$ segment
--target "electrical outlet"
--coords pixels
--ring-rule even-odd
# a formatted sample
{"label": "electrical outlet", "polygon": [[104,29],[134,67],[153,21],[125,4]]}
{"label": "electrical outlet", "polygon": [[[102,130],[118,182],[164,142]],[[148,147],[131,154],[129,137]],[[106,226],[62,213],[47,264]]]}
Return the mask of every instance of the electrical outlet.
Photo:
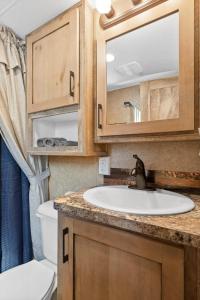
{"label": "electrical outlet", "polygon": [[99,174],[104,175],[110,175],[110,157],[103,157],[99,158]]}

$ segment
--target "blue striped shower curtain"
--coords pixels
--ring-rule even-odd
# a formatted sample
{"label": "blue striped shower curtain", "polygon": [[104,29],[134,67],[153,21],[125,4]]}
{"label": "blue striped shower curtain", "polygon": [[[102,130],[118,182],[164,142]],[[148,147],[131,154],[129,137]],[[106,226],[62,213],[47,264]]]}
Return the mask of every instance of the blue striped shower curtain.
{"label": "blue striped shower curtain", "polygon": [[0,135],[0,272],[3,272],[11,268],[29,261],[33,258],[30,226],[29,205],[29,183],[26,177],[17,164],[11,155]]}

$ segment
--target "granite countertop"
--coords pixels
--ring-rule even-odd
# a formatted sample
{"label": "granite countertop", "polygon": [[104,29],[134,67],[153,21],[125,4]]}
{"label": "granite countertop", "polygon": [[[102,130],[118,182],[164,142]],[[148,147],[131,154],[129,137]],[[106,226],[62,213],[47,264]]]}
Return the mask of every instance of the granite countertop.
{"label": "granite countertop", "polygon": [[168,216],[141,216],[130,214],[117,212],[94,206],[85,201],[83,197],[83,192],[76,192],[64,197],[59,198],[54,202],[55,208],[65,214],[69,217],[82,219],[89,221],[96,222],[100,224],[107,225],[137,233],[140,233],[153,238],[158,238],[166,241],[170,241],[178,244],[196,247],[200,248],[200,195],[190,194],[186,194],[195,202],[196,206],[193,211],[183,214]]}

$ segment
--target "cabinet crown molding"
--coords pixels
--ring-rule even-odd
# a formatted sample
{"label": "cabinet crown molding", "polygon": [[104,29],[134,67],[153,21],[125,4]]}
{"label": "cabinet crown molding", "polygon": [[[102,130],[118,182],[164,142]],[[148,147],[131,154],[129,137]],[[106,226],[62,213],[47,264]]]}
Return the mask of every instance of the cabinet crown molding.
{"label": "cabinet crown molding", "polygon": [[130,3],[126,0],[127,1],[122,1],[118,0],[114,2],[112,6],[112,10],[115,12],[111,17],[107,15],[101,15],[100,18],[100,24],[101,26],[104,30],[109,28],[132,17],[137,15],[151,8],[164,2],[169,1],[167,0],[146,0],[148,1],[140,0],[135,0],[129,1]]}

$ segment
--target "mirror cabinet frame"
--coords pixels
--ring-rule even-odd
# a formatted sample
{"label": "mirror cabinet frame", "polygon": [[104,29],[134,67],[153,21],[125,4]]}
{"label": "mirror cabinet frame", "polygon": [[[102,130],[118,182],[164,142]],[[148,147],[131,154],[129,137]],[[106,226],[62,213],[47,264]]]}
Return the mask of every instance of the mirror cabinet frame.
{"label": "mirror cabinet frame", "polygon": [[[198,93],[195,96],[195,61],[197,61],[195,54],[196,48],[195,43],[197,43],[195,29],[197,21],[195,15],[195,0],[161,0],[158,4],[138,14],[123,20],[106,29],[100,24],[101,17],[97,12],[95,17],[96,21],[95,25],[96,53],[96,87],[97,109],[96,115],[97,131],[97,143],[98,137],[130,135],[141,135],[166,133],[167,134],[173,133],[194,132],[196,127],[195,114],[197,113],[199,104]],[[137,123],[111,124],[107,124],[107,102],[106,45],[107,42],[117,37],[170,15],[179,11],[179,118],[175,119],[160,120]]]}

